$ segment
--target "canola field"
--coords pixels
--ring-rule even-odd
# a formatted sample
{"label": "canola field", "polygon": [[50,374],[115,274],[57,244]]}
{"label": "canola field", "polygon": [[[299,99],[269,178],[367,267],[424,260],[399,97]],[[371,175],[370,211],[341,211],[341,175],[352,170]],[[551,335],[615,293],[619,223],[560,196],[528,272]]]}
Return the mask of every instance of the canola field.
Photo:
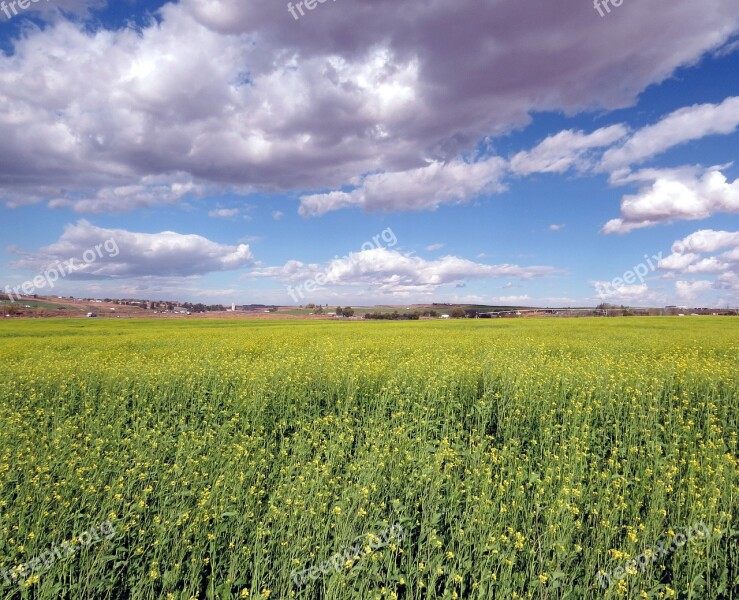
{"label": "canola field", "polygon": [[463,320],[451,322],[88,321],[84,320],[0,322],[0,598],[69,599],[477,599],[667,598],[725,600],[739,597],[737,440],[739,413],[739,319],[713,317],[549,320]]}

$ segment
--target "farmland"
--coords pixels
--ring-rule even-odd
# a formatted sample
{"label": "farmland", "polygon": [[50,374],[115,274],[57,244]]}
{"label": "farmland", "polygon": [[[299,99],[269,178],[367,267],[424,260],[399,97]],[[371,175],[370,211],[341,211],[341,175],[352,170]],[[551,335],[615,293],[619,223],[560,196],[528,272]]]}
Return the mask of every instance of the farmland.
{"label": "farmland", "polygon": [[[514,320],[440,322],[118,321],[33,321],[0,323],[0,502],[2,506],[0,598],[332,598],[562,598],[734,598],[739,585],[737,443],[739,412],[739,321],[731,318],[665,318],[630,319]],[[44,569],[27,567],[35,557],[66,541],[78,550]],[[701,533],[635,565],[629,561],[699,524]],[[80,533],[107,523],[114,533],[88,545],[79,544]],[[378,544],[376,536],[392,527],[404,534]],[[291,574],[314,567],[310,576],[297,587]],[[342,554],[359,538],[361,554]],[[335,555],[343,556],[338,568],[325,564]]]}

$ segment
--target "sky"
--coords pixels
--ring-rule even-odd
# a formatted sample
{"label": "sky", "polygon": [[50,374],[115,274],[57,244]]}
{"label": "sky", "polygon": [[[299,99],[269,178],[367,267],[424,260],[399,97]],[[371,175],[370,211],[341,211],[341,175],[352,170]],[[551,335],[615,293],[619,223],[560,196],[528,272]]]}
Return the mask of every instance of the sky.
{"label": "sky", "polygon": [[0,8],[0,289],[13,293],[247,304],[397,305],[434,302],[543,306],[593,306],[604,302],[634,306],[738,306],[739,298],[739,4],[734,0],[560,0],[556,2],[536,0],[203,0],[159,1],[5,0]]}

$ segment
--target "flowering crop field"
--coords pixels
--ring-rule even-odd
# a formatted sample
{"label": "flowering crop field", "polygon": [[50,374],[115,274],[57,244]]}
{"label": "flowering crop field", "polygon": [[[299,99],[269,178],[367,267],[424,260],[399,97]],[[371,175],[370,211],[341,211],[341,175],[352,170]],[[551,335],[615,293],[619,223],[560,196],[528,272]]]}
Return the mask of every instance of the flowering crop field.
{"label": "flowering crop field", "polygon": [[737,438],[739,414],[739,319],[713,317],[549,320],[464,320],[449,322],[309,322],[178,320],[0,322],[0,598],[135,599],[318,598],[336,599],[527,598],[686,598],[721,600],[739,597]]}

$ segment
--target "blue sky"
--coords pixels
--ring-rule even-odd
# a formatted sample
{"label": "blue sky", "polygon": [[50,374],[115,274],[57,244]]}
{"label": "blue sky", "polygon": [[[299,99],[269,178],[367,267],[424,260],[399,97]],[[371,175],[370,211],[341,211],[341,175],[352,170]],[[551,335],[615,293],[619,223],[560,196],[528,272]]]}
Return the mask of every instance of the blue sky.
{"label": "blue sky", "polygon": [[[0,233],[0,288],[30,289],[39,294],[248,303],[360,305],[426,302],[590,306],[597,304],[722,306],[739,304],[739,169],[734,162],[739,141],[739,6],[725,1],[658,0],[644,7],[628,1],[601,17],[589,1],[569,0],[553,6],[501,0],[480,6],[479,2],[341,2],[318,4],[296,20],[282,1],[85,2],[74,0],[0,5]],[[72,258],[78,268],[49,285],[37,279]]]}

